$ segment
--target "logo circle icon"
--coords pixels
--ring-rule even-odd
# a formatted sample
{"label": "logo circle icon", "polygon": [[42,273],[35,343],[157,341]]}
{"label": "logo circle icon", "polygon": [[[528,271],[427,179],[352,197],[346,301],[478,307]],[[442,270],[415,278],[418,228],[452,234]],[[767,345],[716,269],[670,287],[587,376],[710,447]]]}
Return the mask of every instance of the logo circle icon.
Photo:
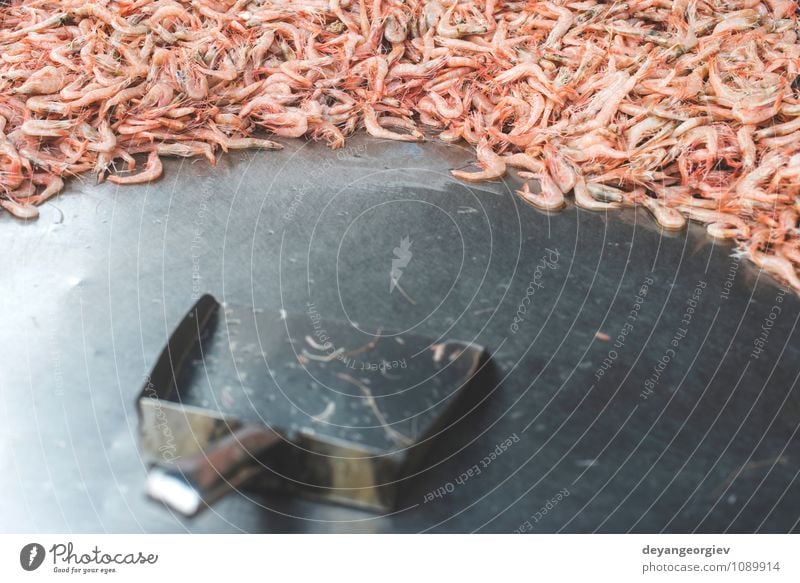
{"label": "logo circle icon", "polygon": [[33,571],[40,567],[44,560],[46,553],[44,548],[41,544],[35,543],[29,543],[24,546],[20,552],[20,563],[23,569],[27,571]]}

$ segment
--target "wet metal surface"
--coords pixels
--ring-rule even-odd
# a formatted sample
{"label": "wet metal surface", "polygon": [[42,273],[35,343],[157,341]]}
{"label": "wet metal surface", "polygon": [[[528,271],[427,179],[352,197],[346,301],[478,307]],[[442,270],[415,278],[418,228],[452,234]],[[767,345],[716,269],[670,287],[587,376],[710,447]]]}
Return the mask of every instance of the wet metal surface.
{"label": "wet metal surface", "polygon": [[[513,197],[514,182],[472,186],[452,181],[448,171],[470,159],[464,151],[439,144],[396,144],[355,139],[342,151],[290,141],[285,151],[225,157],[214,170],[201,160],[168,163],[159,183],[127,188],[76,182],[31,224],[0,216],[2,307],[0,385],[0,528],[5,531],[239,532],[552,531],[797,531],[800,495],[797,430],[800,422],[798,300],[696,228],[673,236],[660,233],[644,213],[592,214],[573,208],[546,216]],[[170,333],[191,304],[205,291],[228,303],[305,313],[310,303],[322,317],[480,343],[493,354],[498,378],[485,386],[483,404],[454,426],[404,496],[402,513],[383,515],[274,495],[233,494],[192,521],[171,514],[142,495],[146,466],[137,447],[136,397]]]}
{"label": "wet metal surface", "polygon": [[176,327],[139,396],[141,448],[152,467],[146,490],[153,497],[190,516],[232,491],[246,489],[258,493],[277,491],[384,513],[395,511],[398,495],[424,466],[427,452],[468,407],[480,381],[475,376],[488,367],[483,347],[451,340],[436,342],[425,336],[377,329],[366,332],[353,323],[322,319],[313,308],[305,314],[266,311],[250,306],[222,306],[209,294],[203,295]]}

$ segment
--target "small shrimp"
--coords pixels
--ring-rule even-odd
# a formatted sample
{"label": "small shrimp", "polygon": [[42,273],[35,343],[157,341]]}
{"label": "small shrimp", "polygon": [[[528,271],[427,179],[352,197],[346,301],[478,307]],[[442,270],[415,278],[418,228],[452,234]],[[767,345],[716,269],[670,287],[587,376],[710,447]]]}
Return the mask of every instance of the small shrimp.
{"label": "small shrimp", "polygon": [[58,12],[39,22],[15,31],[2,31],[0,34],[0,41],[7,41],[20,39],[30,34],[55,26],[63,24],[67,17],[67,13],[62,12]]}
{"label": "small shrimp", "polygon": [[245,118],[253,113],[262,109],[272,113],[279,112],[283,109],[283,107],[273,94],[264,94],[246,103],[240,110],[239,115],[241,118]]}
{"label": "small shrimp", "polygon": [[742,164],[745,169],[751,169],[754,167],[756,159],[756,146],[753,140],[755,126],[751,125],[743,125],[737,132],[736,136],[739,148],[742,154]]}
{"label": "small shrimp", "polygon": [[766,3],[771,9],[775,19],[785,19],[790,17],[797,9],[797,5],[795,1],[789,0],[766,0]]}
{"label": "small shrimp", "polygon": [[501,156],[502,161],[509,167],[522,169],[535,174],[543,172],[546,166],[539,160],[525,153],[517,153],[515,154],[508,154]]}
{"label": "small shrimp", "polygon": [[21,185],[25,178],[23,172],[28,169],[21,155],[10,141],[3,139],[0,142],[0,155],[8,161],[0,167],[0,176],[2,176],[2,184],[6,187],[13,189]]}
{"label": "small shrimp", "polygon": [[443,66],[446,62],[446,57],[443,56],[420,64],[410,63],[399,63],[391,66],[387,75],[387,79],[401,78],[405,79],[410,78],[426,78],[430,76]]}
{"label": "small shrimp", "polygon": [[231,150],[250,149],[277,150],[283,149],[283,145],[276,142],[264,139],[252,138],[228,138],[225,143],[226,147]]}
{"label": "small shrimp", "polygon": [[453,103],[452,107],[440,94],[433,92],[429,92],[428,94],[432,101],[438,114],[447,119],[459,119],[463,114],[464,108],[460,97],[457,92],[451,90],[449,93]]}
{"label": "small shrimp", "polygon": [[127,79],[118,83],[107,87],[103,87],[87,92],[79,99],[66,103],[68,111],[84,108],[96,102],[109,99],[131,82]]}
{"label": "small shrimp", "polygon": [[423,88],[428,91],[441,91],[452,88],[453,86],[462,82],[465,76],[473,73],[472,67],[460,67],[458,68],[451,68],[435,77],[423,85]]}
{"label": "small shrimp", "polygon": [[506,172],[506,164],[502,158],[494,152],[486,140],[484,140],[477,146],[477,157],[479,162],[484,169],[477,172],[470,172],[459,170],[452,170],[451,174],[457,178],[472,182],[490,180],[502,177]]}
{"label": "small shrimp", "polygon": [[435,27],[439,21],[444,16],[445,11],[441,4],[438,0],[432,0],[425,2],[421,16],[421,24],[424,24],[426,28],[429,27]]}
{"label": "small shrimp", "polygon": [[718,36],[729,32],[745,30],[752,28],[758,25],[760,20],[760,16],[756,10],[748,9],[738,11],[726,14],[724,19],[716,25],[712,32],[712,36]]}
{"label": "small shrimp", "polygon": [[379,55],[368,58],[362,61],[353,69],[353,73],[357,75],[361,75],[365,72],[367,73],[366,77],[370,84],[375,95],[382,96],[384,92],[385,85],[385,81],[389,73],[388,60],[384,57]]}
{"label": "small shrimp", "polygon": [[[168,83],[156,83],[150,88],[141,100],[139,104],[139,109],[146,109],[154,107],[160,108],[169,105],[174,96],[174,90]],[[113,103],[115,96],[108,100]]]}
{"label": "small shrimp", "polygon": [[28,136],[41,137],[63,137],[69,135],[75,123],[73,120],[41,120],[29,119],[22,124],[21,129],[22,133]]}
{"label": "small shrimp", "polygon": [[403,15],[401,11],[397,10],[387,16],[384,21],[384,36],[387,41],[391,43],[401,43],[406,40],[408,33],[408,24],[407,20]]}
{"label": "small shrimp", "polygon": [[13,200],[4,198],[0,198],[0,206],[5,209],[11,214],[19,219],[28,220],[37,218],[39,215],[39,211],[34,205],[30,204],[23,205]]}
{"label": "small shrimp", "polygon": [[221,127],[225,127],[234,130],[244,130],[246,127],[246,123],[235,114],[218,114],[214,116],[214,123]]}
{"label": "small shrimp", "polygon": [[12,198],[17,201],[21,199],[28,199],[34,195],[36,191],[34,184],[31,180],[26,180],[21,186],[14,190],[10,193]]}
{"label": "small shrimp", "polygon": [[[155,146],[156,153],[160,156],[168,156],[181,157],[185,158],[202,156],[207,158],[212,166],[216,165],[216,159],[213,148],[209,143],[197,141],[185,141],[187,142],[167,143],[160,143]],[[154,147],[148,145],[148,149]]]}
{"label": "small shrimp", "polygon": [[575,204],[584,209],[592,211],[602,211],[621,208],[621,204],[613,202],[602,202],[594,198],[589,191],[585,180],[582,176],[578,176],[573,190],[575,198]]}
{"label": "small shrimp", "polygon": [[542,210],[549,211],[555,211],[559,210],[565,206],[565,201],[563,193],[547,171],[537,174],[532,174],[525,172],[520,172],[520,176],[524,178],[534,178],[538,179],[540,187],[540,193],[535,193],[531,192],[527,181],[523,184],[522,188],[517,192],[525,201]]}
{"label": "small shrimp", "polygon": [[97,129],[97,141],[90,141],[87,147],[88,150],[98,152],[109,152],[113,151],[117,144],[117,138],[110,126],[108,120],[103,119],[100,123]]}
{"label": "small shrimp", "polygon": [[779,187],[782,181],[787,180],[792,180],[797,181],[800,177],[800,152],[790,157],[785,166],[778,169],[775,173],[768,188],[769,192],[775,192]]}
{"label": "small shrimp", "polygon": [[132,184],[139,184],[151,182],[161,177],[163,170],[163,166],[157,151],[154,149],[148,154],[148,158],[143,171],[136,174],[124,176],[118,175],[112,175],[108,177],[109,182],[121,185]]}
{"label": "small shrimp", "polygon": [[270,130],[273,134],[284,137],[297,138],[303,136],[308,130],[308,115],[299,111],[285,111],[280,113],[262,114],[258,115],[256,123]]}
{"label": "small shrimp", "polygon": [[556,90],[552,85],[550,80],[538,64],[531,62],[525,62],[517,65],[496,76],[495,81],[500,84],[505,84],[513,82],[523,78],[527,78],[532,77],[544,88],[544,92],[548,97],[555,96],[555,102],[563,103],[562,99],[556,95]]}
{"label": "small shrimp", "polygon": [[711,209],[705,209],[693,206],[681,205],[677,207],[682,214],[692,220],[706,224],[708,234],[716,238],[727,239],[732,238],[747,239],[750,234],[750,229],[742,219],[734,215],[725,213]]}
{"label": "small shrimp", "polygon": [[144,82],[139,84],[122,90],[112,97],[106,100],[100,110],[100,115],[103,116],[107,113],[110,108],[129,103],[136,98],[142,97],[147,90],[147,86]]}
{"label": "small shrimp", "polygon": [[464,36],[480,34],[486,33],[489,29],[486,24],[471,24],[467,23],[451,24],[453,13],[459,2],[453,2],[444,14],[438,20],[438,24],[436,28],[437,34],[443,37],[456,39]]}
{"label": "small shrimp", "polygon": [[593,198],[601,202],[608,203],[622,203],[626,201],[626,195],[624,191],[607,185],[594,182],[587,182],[586,185],[588,191]]}
{"label": "small shrimp", "polygon": [[160,23],[166,19],[175,19],[188,22],[191,18],[188,12],[179,4],[175,2],[167,2],[162,4],[150,17],[148,20],[148,26],[153,27]]}
{"label": "small shrimp", "polygon": [[787,258],[777,255],[770,255],[751,247],[749,254],[750,257],[755,264],[768,273],[787,283],[797,291],[800,291],[800,279],[793,264]]}
{"label": "small shrimp", "polygon": [[[655,132],[667,124],[668,120],[658,117],[652,116],[646,118],[629,128],[626,133],[626,142],[628,149],[635,149],[646,135],[651,134]],[[678,128],[671,134],[676,137],[675,134]]]}
{"label": "small shrimp", "polygon": [[730,111],[732,116],[737,120],[743,124],[752,125],[757,125],[773,118],[777,115],[781,108],[783,91],[779,89],[772,94],[765,97],[749,96],[736,101]]}
{"label": "small shrimp", "polygon": [[367,132],[374,137],[399,141],[418,142],[424,140],[424,135],[416,129],[411,134],[401,134],[388,130],[381,126],[378,120],[377,115],[373,107],[368,104],[364,106],[364,122]]}
{"label": "small shrimp", "polygon": [[204,100],[208,95],[209,89],[209,85],[207,76],[201,72],[199,67],[190,64],[180,71],[181,75],[176,75],[178,80],[178,84],[188,97],[193,100],[200,101]]}
{"label": "small shrimp", "polygon": [[574,187],[576,183],[577,177],[575,170],[569,162],[554,147],[547,145],[544,152],[545,166],[553,180],[560,189],[565,194],[569,193]]}
{"label": "small shrimp", "polygon": [[[800,117],[799,117],[791,121],[780,124],[772,125],[769,127],[753,132],[751,128],[751,132],[757,140],[758,139],[768,138],[778,136],[784,136],[800,130]],[[752,128],[754,126],[745,126]]]}
{"label": "small shrimp", "polygon": [[682,214],[675,209],[668,206],[657,199],[645,195],[641,200],[642,205],[650,212],[658,224],[663,228],[667,230],[683,230],[686,226],[686,221]]}
{"label": "small shrimp", "polygon": [[462,126],[458,125],[452,125],[451,127],[443,131],[438,134],[438,138],[442,141],[446,143],[455,143],[463,139]]}
{"label": "small shrimp", "polygon": [[549,9],[557,14],[558,18],[555,25],[550,32],[543,45],[545,47],[556,47],[563,36],[569,31],[573,24],[575,19],[574,13],[568,8],[556,5],[546,0],[543,4]]}
{"label": "small shrimp", "polygon": [[41,114],[47,114],[51,113],[66,116],[68,111],[67,105],[53,99],[59,99],[59,95],[48,95],[46,96],[33,96],[27,99],[25,104],[27,108],[33,112]]}
{"label": "small shrimp", "polygon": [[30,199],[33,204],[39,205],[48,200],[62,191],[65,185],[63,180],[58,176],[51,174],[44,174],[38,173],[33,175],[32,180],[33,184],[46,187],[41,191]]}
{"label": "small shrimp", "polygon": [[63,71],[55,67],[49,65],[33,73],[15,92],[20,94],[29,95],[33,95],[54,94],[61,90],[64,85],[65,80]]}
{"label": "small shrimp", "polygon": [[140,36],[148,34],[148,27],[145,25],[129,26],[127,22],[107,8],[98,4],[90,3],[86,3],[81,6],[70,11],[69,16],[77,19],[91,17],[101,20],[113,28],[120,33],[135,36]]}
{"label": "small shrimp", "polygon": [[762,161],[760,165],[741,178],[736,185],[736,193],[741,196],[751,195],[759,190],[760,185],[762,184],[783,166],[787,163],[788,159],[783,154],[776,154]]}

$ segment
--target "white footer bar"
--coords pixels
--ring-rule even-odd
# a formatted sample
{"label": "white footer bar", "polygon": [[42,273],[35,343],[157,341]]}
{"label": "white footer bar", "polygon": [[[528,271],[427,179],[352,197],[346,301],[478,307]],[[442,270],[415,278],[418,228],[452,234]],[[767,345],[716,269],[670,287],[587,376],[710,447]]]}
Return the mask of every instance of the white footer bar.
{"label": "white footer bar", "polygon": [[480,582],[547,581],[577,581],[579,577],[598,577],[619,582],[638,581],[800,581],[798,538],[790,535],[323,535],[179,535],[0,535],[0,581],[99,581],[120,582],[165,581],[172,577],[179,583],[190,577],[205,583],[217,579],[224,583],[257,580],[338,583],[432,581]]}

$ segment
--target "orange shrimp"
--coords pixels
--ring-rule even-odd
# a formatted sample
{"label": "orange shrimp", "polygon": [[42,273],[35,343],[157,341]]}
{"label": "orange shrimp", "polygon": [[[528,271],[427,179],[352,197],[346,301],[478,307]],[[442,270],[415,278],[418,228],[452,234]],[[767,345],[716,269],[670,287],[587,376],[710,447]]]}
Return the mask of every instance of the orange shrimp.
{"label": "orange shrimp", "polygon": [[549,211],[555,211],[559,210],[565,206],[565,200],[562,191],[551,177],[547,171],[538,174],[520,173],[520,176],[524,178],[534,178],[538,179],[540,187],[540,193],[531,193],[528,182],[523,183],[522,188],[517,192],[525,201],[542,210]]}
{"label": "orange shrimp", "polygon": [[[423,142],[422,126],[432,127],[442,142],[464,141],[474,148],[479,171],[454,170],[452,175],[465,181],[495,180],[514,167],[526,182],[519,191],[525,200],[548,211],[560,208],[571,190],[579,207],[601,211],[627,206],[643,205],[663,228],[681,229],[687,219],[705,223],[710,236],[736,239],[741,250],[787,282],[800,266],[796,227],[800,220],[800,102],[795,81],[800,75],[800,48],[793,0],[724,0],[720,2],[633,0],[619,3],[532,1],[512,3],[435,0],[420,2],[341,0],[290,3],[273,0],[228,2],[45,0],[0,3],[0,197],[13,214],[34,217],[33,207],[62,190],[64,175],[93,171],[102,180],[109,168],[127,167],[129,172],[109,177],[118,184],[147,182],[162,175],[161,156],[203,156],[214,164],[217,152],[243,148],[280,149],[280,145],[259,135],[262,130],[278,136],[323,140],[336,149],[361,125],[375,138]],[[754,246],[750,238],[766,225],[775,236]],[[149,154],[143,170],[136,175],[134,154]]]}
{"label": "orange shrimp", "polygon": [[490,180],[502,177],[506,171],[506,164],[504,160],[494,152],[487,141],[483,140],[478,146],[477,151],[478,160],[483,167],[483,171],[473,172],[469,172],[458,170],[452,170],[451,174],[457,178],[464,180],[473,182]]}
{"label": "orange shrimp", "polygon": [[369,105],[364,105],[364,122],[367,132],[374,137],[393,140],[415,142],[421,141],[425,138],[421,132],[415,130],[409,134],[401,134],[388,130],[381,126],[378,120],[377,115],[373,107]]}
{"label": "orange shrimp", "polygon": [[118,175],[112,175],[108,177],[109,182],[122,185],[149,183],[160,178],[163,172],[163,166],[156,149],[153,149],[149,154],[143,171],[136,174],[124,176]]}

